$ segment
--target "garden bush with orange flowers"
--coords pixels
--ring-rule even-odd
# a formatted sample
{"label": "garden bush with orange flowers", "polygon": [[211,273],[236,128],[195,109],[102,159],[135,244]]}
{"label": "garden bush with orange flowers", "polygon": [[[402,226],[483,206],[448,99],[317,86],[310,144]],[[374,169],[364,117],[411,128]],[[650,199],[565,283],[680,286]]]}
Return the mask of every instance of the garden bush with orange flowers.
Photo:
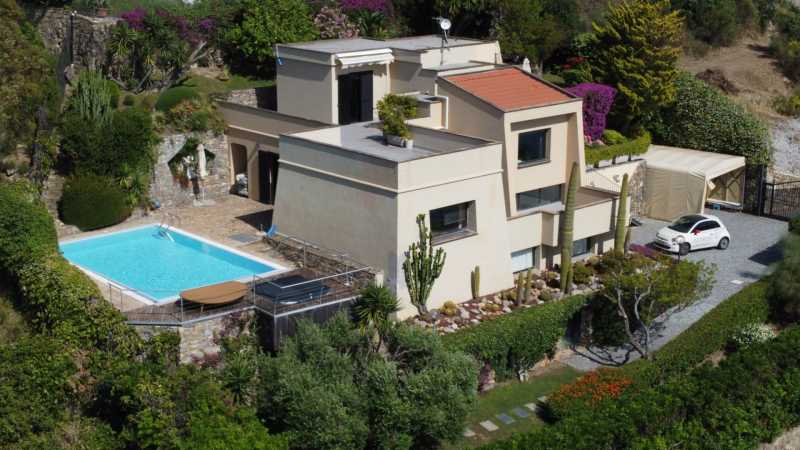
{"label": "garden bush with orange flowers", "polygon": [[554,420],[560,419],[577,408],[584,408],[588,406],[594,406],[606,399],[619,397],[627,388],[633,384],[633,379],[618,369],[600,368],[581,377],[573,383],[566,384],[548,398],[547,405],[547,415]]}

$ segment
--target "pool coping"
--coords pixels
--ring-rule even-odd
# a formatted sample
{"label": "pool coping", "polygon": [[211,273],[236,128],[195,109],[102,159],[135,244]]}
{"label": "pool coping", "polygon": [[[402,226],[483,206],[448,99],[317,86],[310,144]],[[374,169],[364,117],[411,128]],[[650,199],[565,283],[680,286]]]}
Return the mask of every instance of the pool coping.
{"label": "pool coping", "polygon": [[[258,257],[177,227],[169,226],[166,231],[173,231],[184,235],[188,237],[247,259],[272,267],[274,270],[257,274],[226,281],[235,281],[244,282],[263,277],[281,274],[294,270],[279,263]],[[118,289],[126,295],[142,303],[152,306],[161,306],[180,299],[180,295],[171,296],[163,299],[155,300],[140,291],[108,278],[71,261],[65,257],[70,264],[78,268],[97,281],[105,283]],[[161,226],[157,221],[108,232],[101,232],[87,236],[63,239],[58,241],[59,253],[64,254],[59,247],[63,244],[68,244],[111,236],[117,234],[135,231],[141,229]]]}

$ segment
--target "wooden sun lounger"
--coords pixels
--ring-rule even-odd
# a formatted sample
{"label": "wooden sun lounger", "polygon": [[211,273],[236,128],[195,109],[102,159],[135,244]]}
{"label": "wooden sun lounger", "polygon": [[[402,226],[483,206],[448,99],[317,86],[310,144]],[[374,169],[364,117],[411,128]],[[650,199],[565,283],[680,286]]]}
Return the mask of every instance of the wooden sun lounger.
{"label": "wooden sun lounger", "polygon": [[242,298],[247,292],[249,288],[246,284],[234,281],[230,281],[208,286],[181,291],[180,296],[183,300],[201,304],[201,312],[206,305],[212,305],[216,306],[231,303]]}

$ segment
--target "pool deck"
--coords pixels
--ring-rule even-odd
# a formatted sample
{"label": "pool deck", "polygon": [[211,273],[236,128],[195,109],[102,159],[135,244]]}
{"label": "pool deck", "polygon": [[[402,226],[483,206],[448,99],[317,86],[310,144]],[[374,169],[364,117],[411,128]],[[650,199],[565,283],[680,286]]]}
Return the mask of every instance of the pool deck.
{"label": "pool deck", "polygon": [[[250,244],[244,244],[231,236],[251,235],[255,238],[259,237],[262,231],[270,226],[272,214],[272,206],[234,195],[229,195],[211,205],[167,209],[154,211],[147,215],[140,215],[115,226],[96,231],[67,234],[61,228],[59,238],[65,241],[103,235],[153,223],[159,223],[168,215],[174,218],[169,222],[178,228],[259,258],[290,268],[295,268],[296,266],[260,239]],[[140,301],[128,295],[110,291],[108,285],[98,281],[98,286],[105,297],[123,312],[141,308],[144,304]]]}

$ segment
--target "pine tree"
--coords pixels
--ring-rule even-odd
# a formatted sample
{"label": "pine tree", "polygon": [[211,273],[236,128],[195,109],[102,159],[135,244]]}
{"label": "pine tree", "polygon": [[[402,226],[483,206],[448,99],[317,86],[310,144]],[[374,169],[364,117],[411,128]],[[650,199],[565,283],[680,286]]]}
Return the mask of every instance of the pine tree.
{"label": "pine tree", "polygon": [[624,0],[607,11],[605,24],[593,24],[595,36],[595,56],[591,60],[598,79],[615,87],[618,91],[613,118],[622,131],[630,135],[639,134],[643,122],[664,106],[672,103],[676,96],[675,80],[678,76],[677,60],[681,52],[680,43],[684,21],[677,11],[670,12],[670,0],[649,1],[645,0]]}

